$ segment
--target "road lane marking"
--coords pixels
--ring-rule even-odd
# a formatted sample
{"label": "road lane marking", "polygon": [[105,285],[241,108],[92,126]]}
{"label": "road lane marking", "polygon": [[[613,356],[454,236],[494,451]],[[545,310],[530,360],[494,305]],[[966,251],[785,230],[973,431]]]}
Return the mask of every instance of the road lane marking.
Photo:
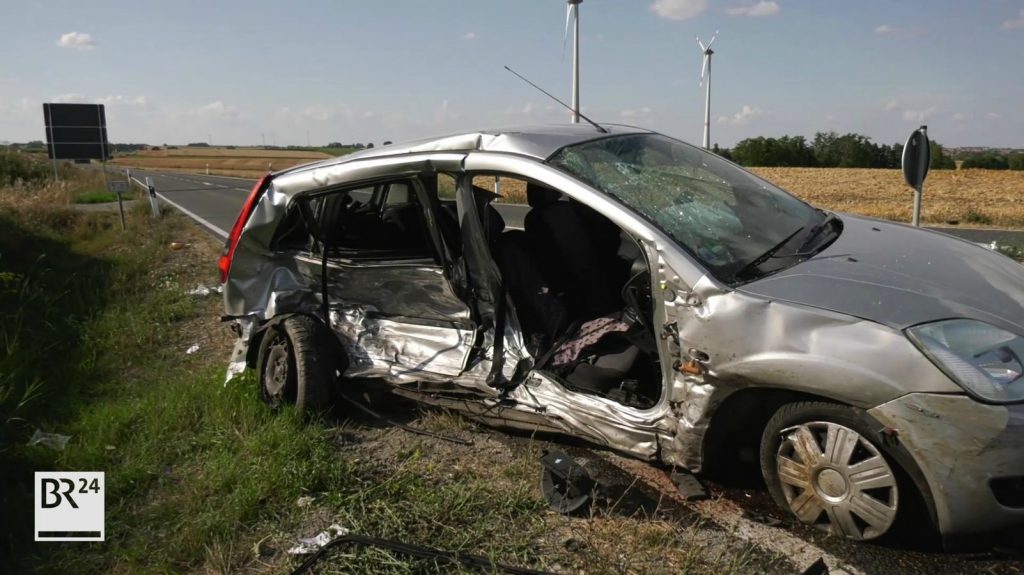
{"label": "road lane marking", "polygon": [[174,207],[186,215],[202,225],[220,237],[226,239],[229,234],[212,223],[182,206],[176,202],[172,201],[163,194],[159,192],[156,192],[156,196],[163,201]]}

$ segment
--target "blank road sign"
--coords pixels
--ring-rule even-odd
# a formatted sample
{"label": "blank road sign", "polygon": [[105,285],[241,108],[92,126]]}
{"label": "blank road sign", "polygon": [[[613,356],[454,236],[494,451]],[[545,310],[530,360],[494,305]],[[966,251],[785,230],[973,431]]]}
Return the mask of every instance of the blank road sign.
{"label": "blank road sign", "polygon": [[68,159],[72,160],[91,159],[109,159],[109,145],[107,138],[104,106],[100,104],[64,104],[44,103],[43,107],[47,138],[48,154],[51,159]]}

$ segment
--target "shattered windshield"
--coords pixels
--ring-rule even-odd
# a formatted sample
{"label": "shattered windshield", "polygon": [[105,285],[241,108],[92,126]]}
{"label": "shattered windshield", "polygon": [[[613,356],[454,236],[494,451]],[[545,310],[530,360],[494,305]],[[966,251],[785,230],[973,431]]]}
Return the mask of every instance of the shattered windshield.
{"label": "shattered windshield", "polygon": [[587,184],[616,198],[657,226],[702,262],[716,277],[728,283],[736,283],[766,274],[796,263],[799,247],[825,218],[823,213],[765,181],[709,153],[655,133],[604,138],[564,148],[548,161],[554,165],[569,172]]}

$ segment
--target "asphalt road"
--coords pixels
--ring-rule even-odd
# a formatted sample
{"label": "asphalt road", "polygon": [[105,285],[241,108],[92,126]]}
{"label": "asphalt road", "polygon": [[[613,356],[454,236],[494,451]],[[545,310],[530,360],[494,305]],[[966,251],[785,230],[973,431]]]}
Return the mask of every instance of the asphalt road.
{"label": "asphalt road", "polygon": [[[253,185],[253,180],[231,177],[150,171],[132,169],[132,175],[140,180],[147,176],[152,178],[157,192],[163,200],[195,219],[219,236],[226,237]],[[1018,245],[1024,247],[1024,230],[1010,230],[947,227],[929,228],[974,242]],[[509,204],[496,204],[508,227],[521,228],[528,207]]]}

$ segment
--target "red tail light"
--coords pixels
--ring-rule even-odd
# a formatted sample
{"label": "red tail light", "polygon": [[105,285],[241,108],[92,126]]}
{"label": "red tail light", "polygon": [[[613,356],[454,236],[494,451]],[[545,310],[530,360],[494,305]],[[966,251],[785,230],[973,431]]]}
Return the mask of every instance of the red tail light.
{"label": "red tail light", "polygon": [[256,183],[237,218],[234,224],[218,262],[221,284],[226,282],[237,244],[243,229],[257,203],[270,180],[271,175],[267,174]]}

